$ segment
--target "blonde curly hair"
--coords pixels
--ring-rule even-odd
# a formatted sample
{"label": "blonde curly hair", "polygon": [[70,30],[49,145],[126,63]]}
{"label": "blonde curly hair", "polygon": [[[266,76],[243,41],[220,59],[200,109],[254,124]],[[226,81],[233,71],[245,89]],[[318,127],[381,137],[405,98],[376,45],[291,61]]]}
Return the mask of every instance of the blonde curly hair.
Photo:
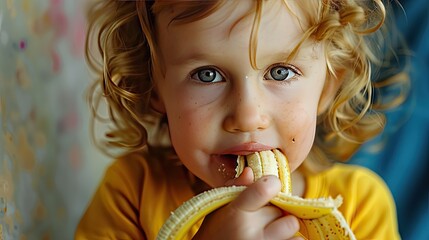
{"label": "blonde curly hair", "polygon": [[[382,81],[371,81],[373,69],[383,64],[383,41],[382,35],[386,14],[386,7],[381,0],[321,0],[319,1],[296,1],[306,18],[303,37],[288,58],[292,59],[299,50],[301,44],[310,38],[324,44],[325,54],[327,62],[327,81],[341,80],[342,84],[329,108],[319,116],[315,143],[308,157],[307,163],[329,163],[335,161],[347,161],[360,145],[377,135],[383,130],[385,122],[384,114],[375,111],[400,104],[404,98],[403,92],[390,102],[381,101],[379,96],[374,100],[375,89],[407,81],[407,75],[401,72]],[[155,16],[163,10],[177,4],[186,7],[172,20],[181,23],[191,22],[208,16],[222,5],[224,1],[131,1],[101,0],[94,3],[88,14],[89,26],[86,45],[86,55],[88,63],[97,75],[97,79],[92,86],[89,99],[93,107],[93,124],[98,118],[99,104],[104,98],[109,114],[108,120],[114,124],[106,134],[106,141],[99,145],[105,150],[110,150],[112,145],[131,152],[147,146],[149,132],[159,139],[166,135],[163,127],[166,123],[165,119],[151,108],[150,102],[153,92],[152,73],[158,66],[158,49],[155,30]],[[252,64],[256,68],[257,33],[264,1],[256,0],[255,8],[254,21],[250,42],[249,56]],[[98,53],[93,55],[91,42],[95,37]],[[308,169],[314,169],[315,164],[307,164]],[[285,5],[291,10],[286,0]]]}

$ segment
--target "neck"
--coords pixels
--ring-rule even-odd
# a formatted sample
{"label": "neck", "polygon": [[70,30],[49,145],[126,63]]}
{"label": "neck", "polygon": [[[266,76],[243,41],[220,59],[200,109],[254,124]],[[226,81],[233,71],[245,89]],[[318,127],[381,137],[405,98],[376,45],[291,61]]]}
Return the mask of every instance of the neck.
{"label": "neck", "polygon": [[306,184],[304,175],[298,170],[297,170],[293,172],[291,176],[292,188],[292,193],[294,196],[298,196],[303,197],[305,192],[305,184]]}

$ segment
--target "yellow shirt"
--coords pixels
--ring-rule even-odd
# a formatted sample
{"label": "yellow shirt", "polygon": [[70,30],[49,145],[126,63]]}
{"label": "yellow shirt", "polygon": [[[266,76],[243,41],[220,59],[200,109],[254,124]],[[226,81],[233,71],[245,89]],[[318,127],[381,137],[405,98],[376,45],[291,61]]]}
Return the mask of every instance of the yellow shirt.
{"label": "yellow shirt", "polygon": [[[135,153],[117,160],[107,169],[106,174],[78,226],[75,239],[155,239],[157,233],[172,211],[194,195],[189,184],[187,174],[183,167],[173,163],[169,165],[161,165],[154,161],[151,165],[142,154]],[[319,174],[306,177],[306,187],[305,198],[315,198],[342,195],[343,203],[339,209],[349,224],[357,239],[367,240],[372,239],[400,239],[397,227],[395,207],[391,194],[382,180],[377,175],[362,167],[338,164],[330,169]],[[191,234],[197,231],[197,226],[195,226]]]}

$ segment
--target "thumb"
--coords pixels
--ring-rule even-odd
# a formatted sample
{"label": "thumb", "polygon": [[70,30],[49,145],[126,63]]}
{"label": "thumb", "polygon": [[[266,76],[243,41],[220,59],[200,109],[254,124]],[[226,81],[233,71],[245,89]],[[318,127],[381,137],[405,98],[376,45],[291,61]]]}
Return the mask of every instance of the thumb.
{"label": "thumb", "polygon": [[255,211],[264,206],[268,204],[270,200],[276,196],[280,192],[281,186],[280,180],[277,177],[268,175],[261,178],[253,184],[249,185],[235,200],[231,202],[230,206],[238,210],[245,211]]}

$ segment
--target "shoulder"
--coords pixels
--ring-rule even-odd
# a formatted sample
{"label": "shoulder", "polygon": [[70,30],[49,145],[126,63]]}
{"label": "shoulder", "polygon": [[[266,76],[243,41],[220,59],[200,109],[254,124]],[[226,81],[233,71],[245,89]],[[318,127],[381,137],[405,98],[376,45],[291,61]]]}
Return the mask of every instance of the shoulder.
{"label": "shoulder", "polygon": [[145,176],[145,172],[147,172],[149,167],[145,155],[141,152],[135,152],[125,155],[121,156],[113,161],[110,166],[106,169],[105,174],[103,181],[105,182],[116,183],[121,185],[125,182],[129,182],[130,181],[134,183],[139,181]]}
{"label": "shoulder", "polygon": [[[141,198],[141,189],[143,185],[142,181],[144,177],[146,161],[143,153],[131,153],[123,156],[115,160],[106,170],[104,177],[101,182],[79,224],[76,233],[76,239],[100,239],[108,237],[118,239],[143,239],[145,234],[139,226],[140,218],[140,214],[139,210]],[[96,221],[97,227],[93,226]],[[98,229],[103,229],[102,233]]]}
{"label": "shoulder", "polygon": [[141,191],[146,177],[150,168],[145,155],[143,152],[134,152],[119,157],[112,162],[107,168],[99,187],[99,194],[101,193],[104,198],[108,198],[125,197],[136,206],[137,206],[140,200]]}
{"label": "shoulder", "polygon": [[389,192],[387,186],[381,177],[369,169],[360,166],[344,164],[337,164],[330,169],[320,173],[314,176],[309,177],[310,184],[314,181],[318,183],[317,185],[321,194],[329,192],[331,194],[343,194],[348,192],[351,194],[355,193],[363,196],[367,194],[374,194],[374,190],[375,191]]}
{"label": "shoulder", "polygon": [[140,173],[144,172],[147,167],[148,169],[147,159],[144,153],[142,152],[133,152],[119,157],[113,161],[106,171],[106,175],[115,174],[122,174],[126,173],[126,175],[140,175]]}
{"label": "shoulder", "polygon": [[395,208],[393,198],[387,185],[381,177],[371,170],[364,167],[354,165],[342,164],[336,164],[333,168],[321,173],[316,178],[318,183],[316,191],[325,196],[334,196],[341,195],[344,200],[344,207],[358,208],[363,206],[374,207],[384,203],[386,207],[393,209]]}
{"label": "shoulder", "polygon": [[337,164],[332,168],[316,175],[308,177],[309,181],[309,188],[313,197],[334,197],[341,195],[343,199],[343,203],[339,209],[342,213],[358,239],[395,239],[399,238],[397,227],[396,207],[392,196],[389,189],[381,177],[369,169],[359,166],[343,164]]}
{"label": "shoulder", "polygon": [[369,169],[361,166],[348,164],[339,163],[337,164],[336,164],[330,169],[325,172],[327,177],[335,176],[347,179],[354,180],[364,178],[362,179],[368,178],[373,181],[378,181],[382,179],[376,174],[376,173]]}

